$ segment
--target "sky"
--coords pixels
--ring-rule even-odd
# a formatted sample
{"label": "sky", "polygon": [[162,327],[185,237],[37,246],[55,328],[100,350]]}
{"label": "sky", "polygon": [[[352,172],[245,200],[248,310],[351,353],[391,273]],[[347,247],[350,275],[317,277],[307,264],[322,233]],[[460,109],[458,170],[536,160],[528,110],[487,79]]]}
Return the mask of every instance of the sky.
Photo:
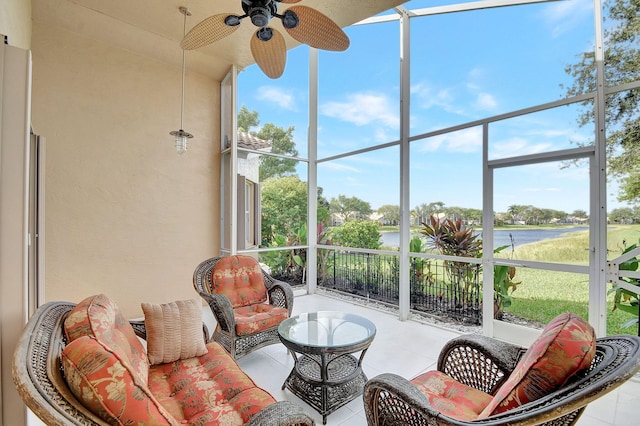
{"label": "sky", "polygon": [[[573,79],[564,71],[568,65],[579,62],[580,53],[593,49],[594,39],[593,5],[591,0],[568,0],[556,2],[411,18],[410,136],[414,136],[558,100],[563,98]],[[400,112],[400,61],[399,57],[400,31],[398,22],[345,27],[351,43],[346,52],[319,52],[318,159],[398,140]],[[447,207],[482,208],[482,128],[474,127],[449,134],[416,141],[410,144],[410,207],[442,201]],[[300,156],[307,157],[308,99],[308,47],[303,45],[288,51],[286,70],[280,79],[271,80],[254,64],[239,74],[238,105],[258,112],[261,124],[270,123],[286,128],[294,126],[294,137]],[[511,204],[528,205],[566,211],[589,210],[589,176],[587,163],[575,165],[556,162],[497,169],[494,176],[494,211],[504,213]],[[592,140],[594,131],[590,126],[581,127],[576,123],[583,106],[571,105],[495,122],[489,126],[489,159],[498,159],[570,148]],[[399,205],[399,148],[395,146],[319,164],[318,183],[327,199],[341,195],[354,196],[368,202],[374,210],[385,204]],[[408,9],[431,7],[449,2],[413,0],[403,4]],[[608,186],[608,210],[624,206],[617,202],[615,183]],[[299,175],[306,181],[307,166],[300,166]]]}

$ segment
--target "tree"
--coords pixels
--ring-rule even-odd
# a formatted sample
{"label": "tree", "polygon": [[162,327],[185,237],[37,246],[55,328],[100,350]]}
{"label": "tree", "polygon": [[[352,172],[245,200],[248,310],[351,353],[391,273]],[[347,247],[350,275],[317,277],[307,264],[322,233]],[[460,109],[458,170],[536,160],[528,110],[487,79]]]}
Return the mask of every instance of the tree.
{"label": "tree", "polygon": [[464,218],[467,222],[480,224],[482,223],[482,219],[483,213],[481,209],[467,208],[462,208],[463,212]]}
{"label": "tree", "polygon": [[263,184],[261,194],[262,226],[262,234],[263,244],[267,245],[278,235],[286,237],[294,233],[303,226],[306,226],[307,216],[307,183],[302,181],[296,176],[289,176],[285,177],[267,179]]}
{"label": "tree", "polygon": [[[302,181],[296,176],[287,176],[279,178],[270,178],[263,183],[261,194],[262,226],[262,242],[264,246],[275,240],[277,235],[287,239],[298,234],[302,228],[306,227],[307,217],[307,183]],[[322,189],[318,187],[318,201],[317,216],[319,224],[325,222],[329,219],[329,209],[327,201],[322,195]]]}
{"label": "tree", "polygon": [[429,216],[434,215],[441,212],[443,209],[445,205],[445,203],[441,201],[436,201],[438,202],[432,202],[427,205],[428,212]]}
{"label": "tree", "polygon": [[369,249],[378,249],[381,245],[380,239],[381,235],[379,231],[377,223],[372,221],[352,220],[332,230],[332,237],[335,244],[346,247]]}
{"label": "tree", "polygon": [[517,222],[522,220],[522,216],[527,207],[528,206],[518,205],[511,205],[510,207],[509,205],[507,212],[511,218],[511,224],[515,224]]}
{"label": "tree", "polygon": [[427,204],[423,203],[414,208],[411,213],[413,218],[414,218],[414,223],[419,224],[427,220],[430,215],[430,213]]}
{"label": "tree", "polygon": [[[640,95],[637,89],[608,94],[606,98],[606,119],[608,128],[607,143],[608,167],[611,175],[619,179],[620,184],[619,201],[640,202]],[[634,82],[640,80],[640,2],[636,0],[610,0],[605,3],[605,15],[613,25],[604,31],[605,49],[605,80],[608,88]],[[583,53],[579,63],[568,66],[565,71],[576,80],[567,90],[567,96],[574,96],[596,90],[596,64],[593,51]],[[591,125],[594,121],[594,109],[590,100],[584,102],[584,110],[579,118],[580,126]]]}
{"label": "tree", "polygon": [[336,198],[332,198],[330,201],[330,211],[332,214],[336,214],[345,222],[355,219],[359,219],[368,217],[373,212],[369,203],[359,199],[356,197],[348,197],[344,195],[340,195]]}
{"label": "tree", "polygon": [[317,217],[318,223],[328,224],[330,216],[329,211],[329,202],[323,195],[323,187],[317,187]]}
{"label": "tree", "polygon": [[[271,123],[266,123],[255,136],[270,141],[272,145],[271,152],[277,154],[282,154],[292,156],[297,156],[298,152],[295,147],[295,142],[293,139],[294,126],[289,126],[286,130]],[[269,156],[261,156],[260,179],[262,181],[272,177],[279,177],[296,174],[296,169],[297,161],[293,159]]]}
{"label": "tree", "polygon": [[[254,110],[250,111],[243,105],[238,114],[238,129],[249,133],[259,138],[271,142],[271,153],[297,157],[298,153],[293,137],[294,126],[289,126],[287,130],[272,123],[267,123],[257,131],[253,131],[250,129],[259,127],[260,121],[258,112]],[[297,160],[291,159],[264,155],[261,158],[260,175],[260,181],[264,181],[272,177],[279,177],[296,174],[296,170]]]}
{"label": "tree", "polygon": [[380,207],[377,211],[381,216],[382,214],[382,218],[387,224],[392,225],[398,225],[400,218],[400,207],[396,205],[391,205],[387,204]]}
{"label": "tree", "polygon": [[251,128],[258,127],[260,122],[258,116],[258,112],[254,110],[250,111],[243,105],[238,113],[237,124],[239,131],[247,132],[251,133]]}
{"label": "tree", "polygon": [[579,209],[575,210],[571,213],[571,216],[578,218],[588,218],[588,215],[586,211]]}
{"label": "tree", "polygon": [[630,208],[616,208],[611,211],[609,215],[609,221],[617,223],[632,223],[634,218],[634,211]]}

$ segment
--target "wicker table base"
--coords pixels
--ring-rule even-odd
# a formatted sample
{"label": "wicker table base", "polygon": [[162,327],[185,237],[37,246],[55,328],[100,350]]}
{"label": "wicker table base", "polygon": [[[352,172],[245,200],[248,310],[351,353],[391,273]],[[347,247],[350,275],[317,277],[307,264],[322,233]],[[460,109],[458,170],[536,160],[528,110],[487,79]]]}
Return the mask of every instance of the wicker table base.
{"label": "wicker table base", "polygon": [[295,366],[285,381],[282,388],[286,388],[296,395],[323,415],[323,423],[326,424],[326,416],[349,402],[361,394],[367,378],[360,366],[360,360],[349,354],[337,356],[329,355],[304,355],[297,357],[293,354],[295,360]]}
{"label": "wicker table base", "polygon": [[375,325],[367,319],[352,314],[336,312],[322,311],[298,315],[283,321],[279,327],[279,334],[282,342],[288,349],[294,360],[295,365],[281,388],[288,389],[320,413],[323,417],[323,424],[326,424],[327,416],[362,394],[367,378],[362,369],[362,360],[375,335]]}

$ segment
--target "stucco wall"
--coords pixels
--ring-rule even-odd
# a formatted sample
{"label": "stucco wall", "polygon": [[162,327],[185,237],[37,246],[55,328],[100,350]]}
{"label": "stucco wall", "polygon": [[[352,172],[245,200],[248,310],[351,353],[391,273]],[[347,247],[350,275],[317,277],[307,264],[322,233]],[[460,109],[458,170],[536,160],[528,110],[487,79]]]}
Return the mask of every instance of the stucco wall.
{"label": "stucco wall", "polygon": [[31,1],[23,0],[2,0],[0,3],[0,33],[8,37],[9,45],[25,49],[31,48]]}
{"label": "stucco wall", "polygon": [[176,153],[169,132],[180,126],[180,68],[116,48],[34,21],[32,37],[33,65],[33,125],[35,132],[46,137],[46,299],[78,301],[91,294],[104,293],[115,299],[128,317],[142,316],[141,301],[162,302],[197,297],[191,283],[193,270],[202,259],[218,254],[219,191],[219,82],[187,70],[186,85],[185,130],[194,134],[187,153],[181,156]]}

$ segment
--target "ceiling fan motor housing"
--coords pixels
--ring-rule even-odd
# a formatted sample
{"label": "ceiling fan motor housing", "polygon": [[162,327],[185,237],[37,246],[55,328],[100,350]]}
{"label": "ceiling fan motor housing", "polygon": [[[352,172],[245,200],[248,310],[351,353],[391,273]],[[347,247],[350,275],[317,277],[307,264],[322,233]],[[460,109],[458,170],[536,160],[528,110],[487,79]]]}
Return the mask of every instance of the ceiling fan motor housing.
{"label": "ceiling fan motor housing", "polygon": [[267,9],[262,7],[253,7],[249,14],[251,21],[256,27],[263,27],[267,25],[271,17],[271,15]]}
{"label": "ceiling fan motor housing", "polygon": [[252,23],[257,27],[261,28],[267,25],[273,15],[277,14],[277,3],[273,0],[242,0],[242,7],[244,11],[250,18]]}

